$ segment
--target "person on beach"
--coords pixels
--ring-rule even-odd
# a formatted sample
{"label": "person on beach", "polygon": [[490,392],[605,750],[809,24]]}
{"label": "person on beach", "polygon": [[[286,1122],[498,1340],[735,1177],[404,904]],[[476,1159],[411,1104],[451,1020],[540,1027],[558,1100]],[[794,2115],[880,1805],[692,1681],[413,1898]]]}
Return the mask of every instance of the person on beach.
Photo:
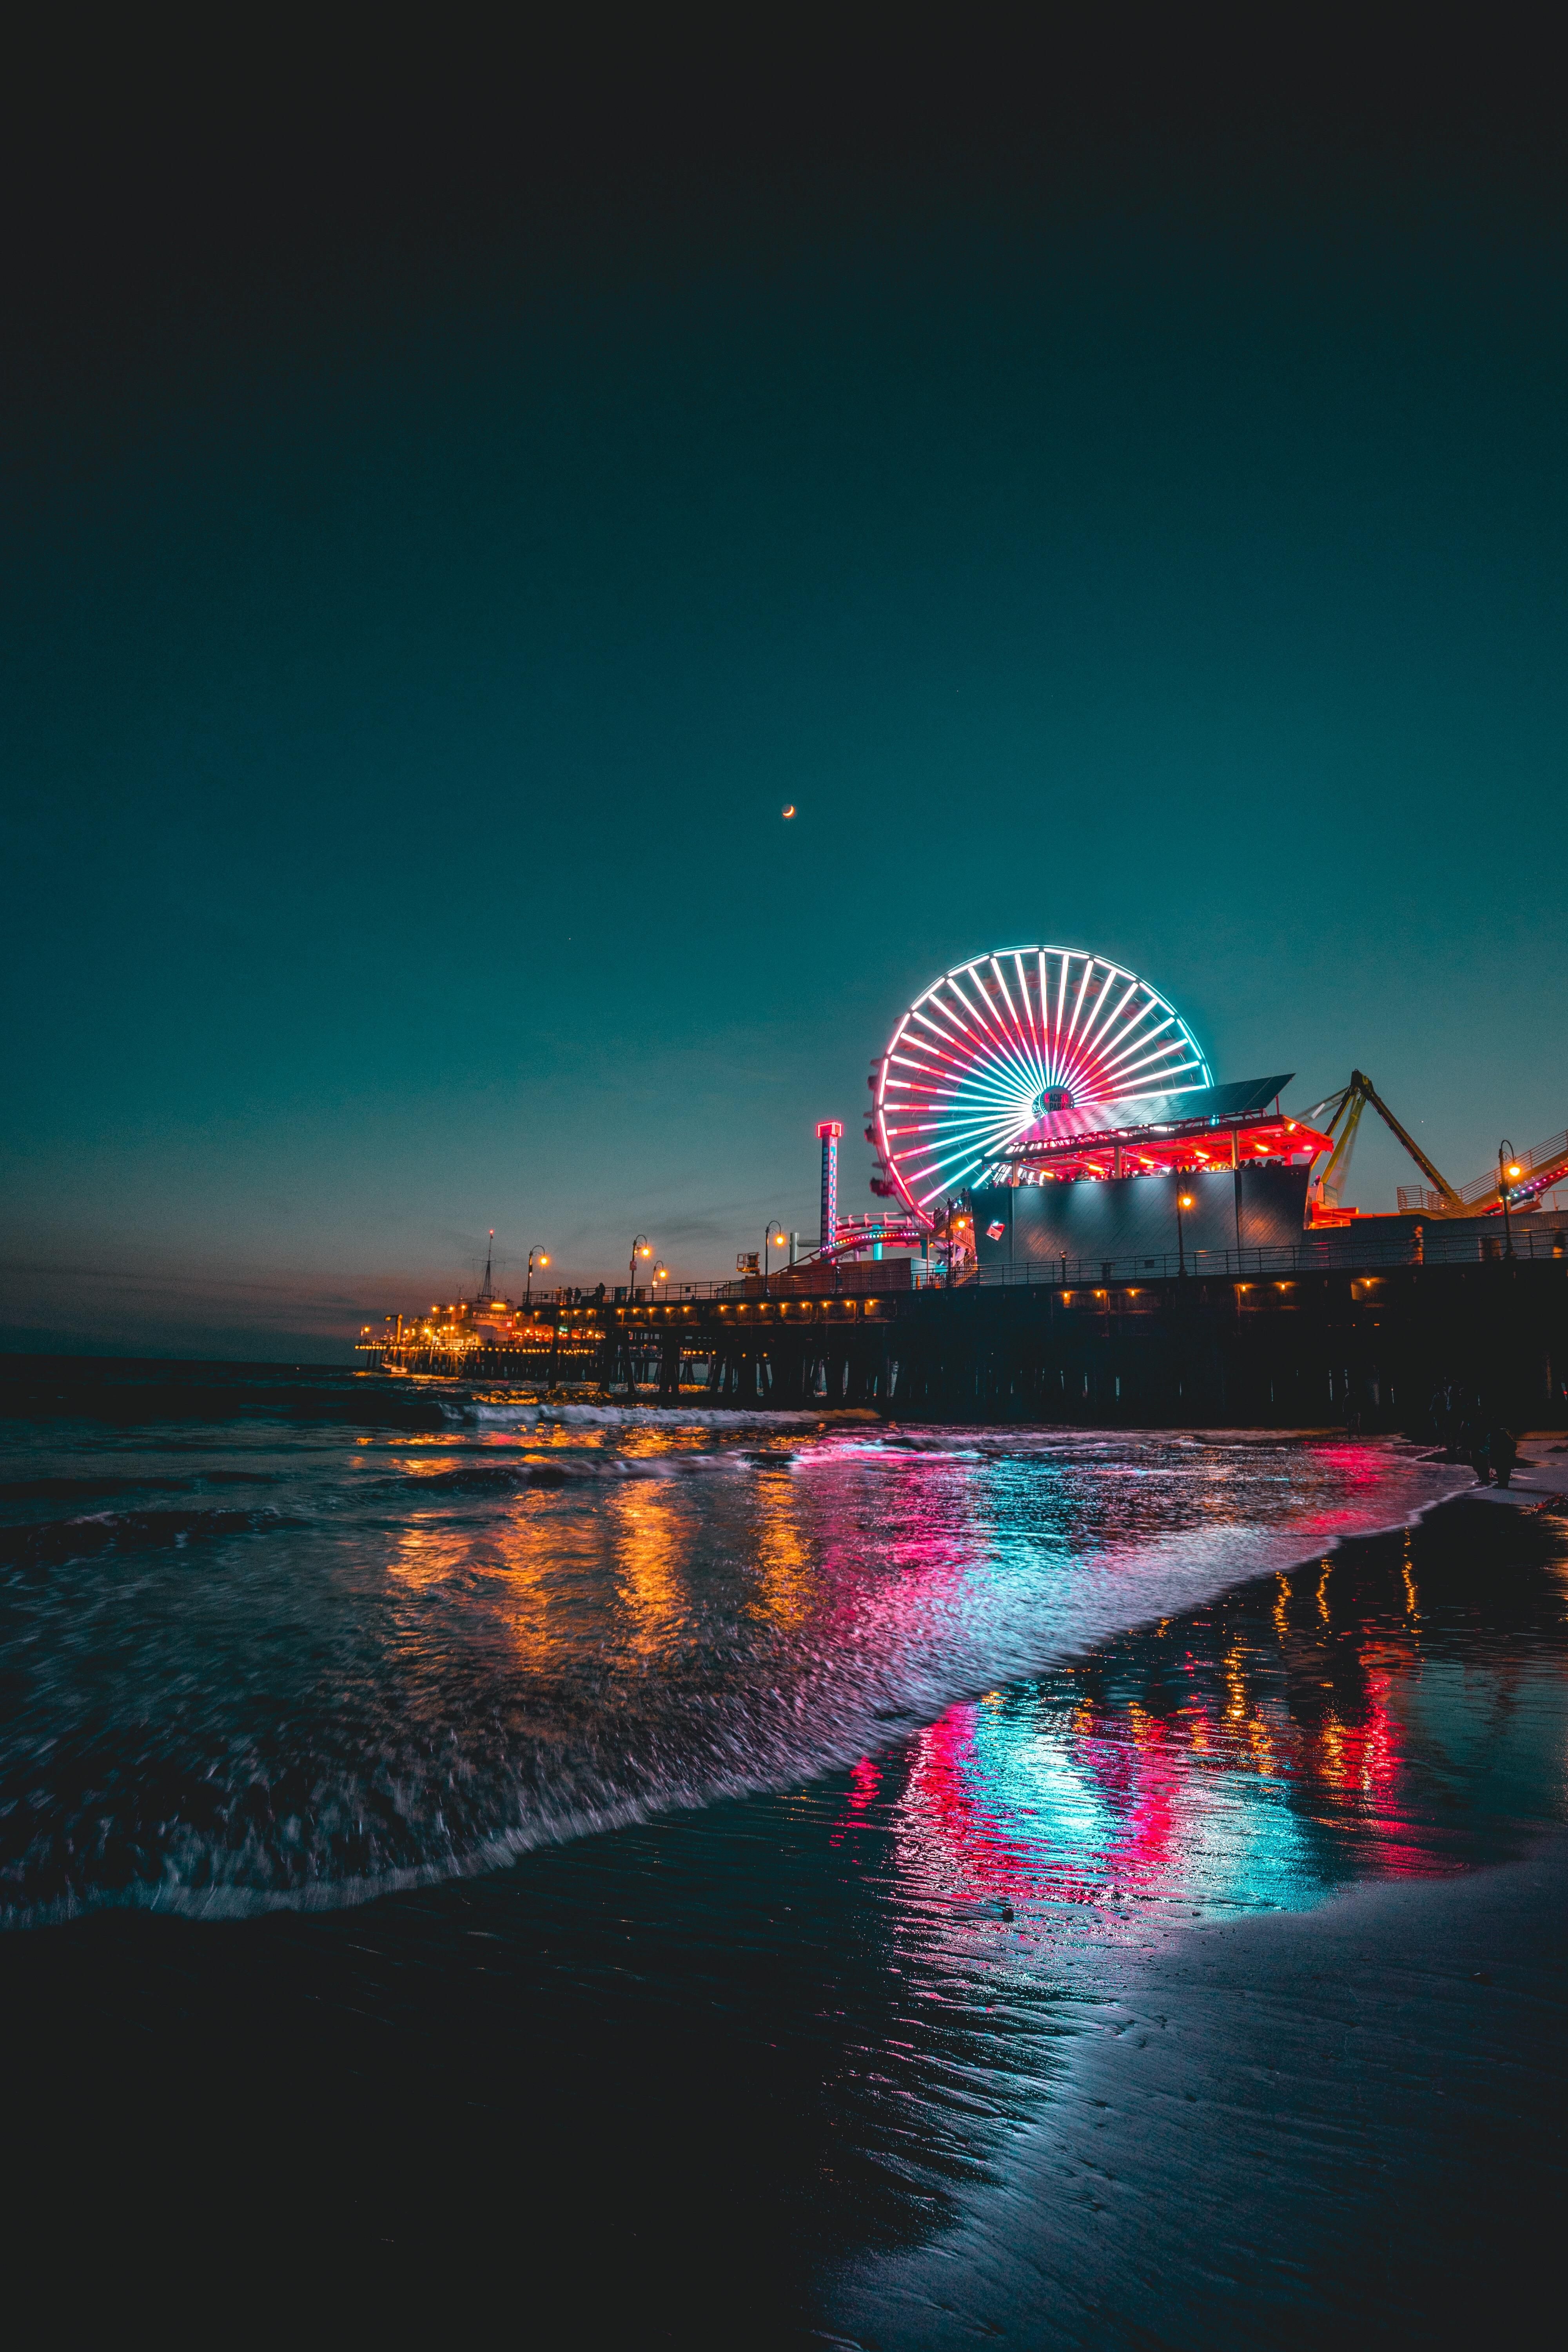
{"label": "person on beach", "polygon": [[1459,1434],[1459,1449],[1470,1462],[1479,1485],[1489,1485],[1491,1476],[1487,1439],[1482,1431],[1468,1419],[1462,1426]]}
{"label": "person on beach", "polygon": [[1509,1430],[1499,1423],[1489,1432],[1488,1447],[1489,1465],[1497,1486],[1507,1490],[1518,1454],[1517,1441]]}

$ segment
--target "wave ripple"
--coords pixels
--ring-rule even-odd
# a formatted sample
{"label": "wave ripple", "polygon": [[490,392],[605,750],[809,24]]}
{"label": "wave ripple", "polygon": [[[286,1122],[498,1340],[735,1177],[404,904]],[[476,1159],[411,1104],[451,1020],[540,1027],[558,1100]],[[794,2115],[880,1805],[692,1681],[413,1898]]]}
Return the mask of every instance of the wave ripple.
{"label": "wave ripple", "polygon": [[[1397,1522],[1455,1486],[1457,1475],[1392,1444],[833,1427],[798,1416],[605,1417],[453,1423],[335,1415],[298,1430],[242,1411],[227,1397],[223,1432],[173,1425],[128,1449],[125,1437],[18,1430],[0,1496],[0,1670],[7,1700],[0,1742],[0,1910],[18,1924],[120,1902],[205,1913],[352,1901],[394,1886],[491,1867],[530,1846],[733,1792],[786,1785],[858,1758],[946,1706],[1362,1530]],[[277,1506],[132,1507],[38,1519],[37,1507],[115,1479],[127,1495],[227,1477],[274,1481]],[[168,1460],[200,1446],[199,1470]]]}

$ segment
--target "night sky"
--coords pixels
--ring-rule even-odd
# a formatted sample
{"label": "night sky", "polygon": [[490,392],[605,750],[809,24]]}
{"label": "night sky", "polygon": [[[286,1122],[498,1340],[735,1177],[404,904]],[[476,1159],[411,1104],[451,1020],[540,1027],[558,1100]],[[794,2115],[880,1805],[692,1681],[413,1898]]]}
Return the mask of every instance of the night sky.
{"label": "night sky", "polygon": [[[587,23],[577,48],[151,50],[37,55],[11,78],[5,454],[5,1274],[0,1345],[346,1359],[360,1321],[472,1286],[490,1224],[510,1288],[533,1242],[569,1280],[613,1279],[644,1228],[679,1277],[726,1273],[769,1218],[815,1227],[817,1118],[846,1120],[845,1207],[868,1208],[866,1070],[909,999],[960,958],[1036,940],[1091,948],[1150,977],[1192,1022],[1220,1079],[1295,1070],[1297,1106],[1364,1068],[1456,1183],[1568,1121],[1564,970],[1564,178],[1545,57],[1370,50],[1350,22],[1289,59],[1187,28],[1163,52],[1128,16],[1091,51],[980,35],[947,53],[802,29],[788,51]],[[1349,1197],[1382,1208],[1414,1172],[1365,1121]]]}

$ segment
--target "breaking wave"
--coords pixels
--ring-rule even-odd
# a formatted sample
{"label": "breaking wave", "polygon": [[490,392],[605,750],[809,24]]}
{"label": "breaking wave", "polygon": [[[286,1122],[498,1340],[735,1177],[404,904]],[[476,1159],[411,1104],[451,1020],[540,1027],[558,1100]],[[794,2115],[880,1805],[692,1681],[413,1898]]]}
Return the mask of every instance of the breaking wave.
{"label": "breaking wave", "polygon": [[855,1423],[876,1423],[879,1417],[870,1409],[850,1408],[829,1411],[767,1411],[690,1406],[683,1402],[664,1408],[579,1403],[547,1404],[520,1400],[504,1402],[476,1401],[444,1404],[442,1410],[453,1424],[477,1423],[506,1427],[528,1427],[553,1423],[568,1426],[655,1429],[667,1432],[687,1427],[773,1430],[826,1427]]}
{"label": "breaking wave", "polygon": [[[1263,1572],[1329,1553],[1342,1538],[1404,1520],[1469,1479],[1393,1444],[934,1430],[871,1433],[819,1414],[679,1413],[569,1405],[535,1417],[538,1443],[513,1451],[500,1426],[400,1436],[366,1430],[240,1433],[214,1470],[289,1478],[289,1516],[272,1507],[114,1509],[0,1527],[0,1661],[7,1703],[0,1737],[0,1916],[23,1925],[124,1903],[203,1916],[334,1904],[499,1865],[529,1848],[847,1765],[947,1706]],[[113,1477],[156,1489],[158,1448],[107,1466],[79,1439],[14,1466],[8,1507],[57,1499],[59,1482]]]}
{"label": "breaking wave", "polygon": [[68,1501],[138,1493],[191,1493],[214,1486],[274,1484],[279,1474],[263,1470],[215,1469],[176,1476],[158,1476],[133,1470],[110,1474],[23,1477],[0,1481],[0,1504],[19,1501]]}
{"label": "breaking wave", "polygon": [[189,1543],[307,1524],[268,1506],[249,1510],[227,1509],[104,1512],[0,1530],[0,1563],[13,1568],[39,1568],[89,1559],[108,1551],[186,1547]]}

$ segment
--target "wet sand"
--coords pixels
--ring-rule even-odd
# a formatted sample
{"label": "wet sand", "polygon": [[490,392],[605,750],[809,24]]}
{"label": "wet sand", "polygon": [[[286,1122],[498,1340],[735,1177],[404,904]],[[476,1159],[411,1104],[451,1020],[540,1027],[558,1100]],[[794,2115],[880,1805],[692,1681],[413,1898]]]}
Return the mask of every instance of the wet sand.
{"label": "wet sand", "polygon": [[1205,2346],[1493,2332],[1554,2283],[1564,2082],[1568,1559],[1561,1524],[1459,1503],[1408,1538],[1374,1539],[1118,1640],[1039,1680],[966,1704],[843,1774],[575,1842],[489,1876],[336,1912],[216,1924],[115,1911],[0,1939],[14,2183],[5,2209],[10,2274],[57,2312],[153,2310],[177,2336],[256,2315],[490,2333],[531,2344]]}
{"label": "wet sand", "polygon": [[1192,1927],[1089,2017],[1045,2120],[1016,2153],[1007,2183],[975,2199],[961,2228],[917,2255],[852,2267],[826,2295],[838,2338],[869,2347],[1224,2345],[1398,2342],[1498,2333],[1555,2299],[1559,2283],[1568,2069],[1568,1835],[1546,1834],[1521,1862],[1447,1880],[1354,1886],[1315,1911]]}

